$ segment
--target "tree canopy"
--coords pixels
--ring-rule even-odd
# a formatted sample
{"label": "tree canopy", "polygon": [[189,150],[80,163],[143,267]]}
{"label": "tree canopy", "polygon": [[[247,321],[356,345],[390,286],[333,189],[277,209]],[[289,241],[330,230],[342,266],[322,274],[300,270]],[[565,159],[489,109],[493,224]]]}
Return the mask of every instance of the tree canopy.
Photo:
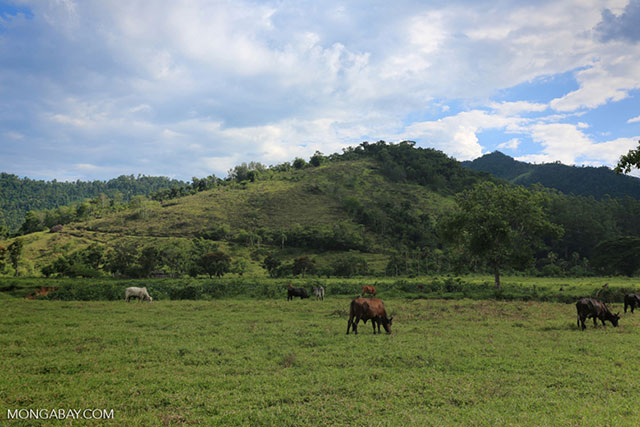
{"label": "tree canopy", "polygon": [[491,182],[482,182],[463,192],[457,196],[459,209],[451,216],[443,220],[443,236],[447,241],[464,250],[470,258],[476,258],[485,263],[493,270],[496,287],[500,288],[500,270],[505,267],[522,268],[531,263],[536,250],[542,247],[546,236],[561,236],[562,228],[549,222],[543,208],[543,193],[531,192],[521,187],[495,184]]}

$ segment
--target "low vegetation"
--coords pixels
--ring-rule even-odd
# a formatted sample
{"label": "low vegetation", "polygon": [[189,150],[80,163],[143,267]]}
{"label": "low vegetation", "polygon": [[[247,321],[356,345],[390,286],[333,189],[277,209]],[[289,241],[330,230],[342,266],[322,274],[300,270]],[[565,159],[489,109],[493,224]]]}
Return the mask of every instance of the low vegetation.
{"label": "low vegetation", "polygon": [[[637,348],[640,314],[624,314],[618,328],[589,326],[583,333],[577,328],[574,304],[461,300],[457,301],[385,298],[385,305],[394,317],[393,335],[373,335],[369,324],[361,325],[359,335],[345,335],[350,296],[328,296],[324,302],[312,300],[262,300],[166,301],[148,303],[4,300],[0,323],[0,358],[4,363],[0,375],[0,408],[114,408],[114,425],[239,424],[314,425],[318,424],[363,425],[629,425],[640,416],[640,395],[633,372],[640,361]],[[42,421],[30,421],[20,425],[40,425]]]}

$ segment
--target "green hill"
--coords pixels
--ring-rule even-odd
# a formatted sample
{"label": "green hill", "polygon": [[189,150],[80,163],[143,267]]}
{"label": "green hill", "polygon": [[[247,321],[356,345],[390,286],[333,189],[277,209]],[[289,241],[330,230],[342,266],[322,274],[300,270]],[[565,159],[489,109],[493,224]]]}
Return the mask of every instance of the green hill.
{"label": "green hill", "polygon": [[15,175],[0,172],[0,227],[5,226],[12,232],[18,229],[23,222],[28,211],[52,209],[78,202],[103,195],[108,198],[126,202],[136,195],[143,195],[147,196],[161,189],[185,185],[182,181],[175,180],[164,177],[134,176],[123,176],[107,181],[96,181],[86,182],[80,181],[66,182],[34,180],[27,178],[20,178]]}
{"label": "green hill", "polygon": [[[415,147],[411,141],[391,145],[381,141],[373,144],[367,143],[326,156],[318,152],[308,161],[298,159],[268,168],[256,163],[238,165],[226,179],[208,178],[150,194],[149,198],[135,197],[128,203],[115,207],[94,205],[76,208],[66,221],[55,222],[44,212],[31,212],[22,230],[35,230],[17,238],[25,244],[18,270],[20,275],[105,276],[147,277],[152,275],[178,276],[227,273],[257,277],[313,274],[327,276],[420,274],[437,272],[482,271],[482,265],[475,264],[444,245],[440,237],[439,222],[456,207],[454,195],[481,181],[497,179],[485,173],[474,171],[436,150]],[[599,243],[623,236],[640,236],[640,201],[631,198],[617,199],[568,195],[538,187],[545,195],[545,210],[554,223],[562,225],[565,231],[561,238],[547,242],[548,249],[536,255],[535,269],[546,274],[589,274],[592,270],[589,261]],[[532,171],[523,163],[512,175],[515,182]],[[0,255],[0,274],[14,274],[6,256],[3,267]],[[13,243],[16,239],[0,240],[0,251]],[[49,230],[50,225],[64,224]]]}
{"label": "green hill", "polygon": [[545,187],[556,189],[563,193],[584,196],[592,196],[598,199],[608,196],[613,198],[632,197],[640,200],[640,179],[624,175],[618,175],[607,167],[583,167],[569,166],[558,163],[532,164],[518,161],[500,152],[496,151],[471,161],[462,162],[463,166],[476,171],[484,172],[519,185],[529,186],[533,184],[539,184]]}

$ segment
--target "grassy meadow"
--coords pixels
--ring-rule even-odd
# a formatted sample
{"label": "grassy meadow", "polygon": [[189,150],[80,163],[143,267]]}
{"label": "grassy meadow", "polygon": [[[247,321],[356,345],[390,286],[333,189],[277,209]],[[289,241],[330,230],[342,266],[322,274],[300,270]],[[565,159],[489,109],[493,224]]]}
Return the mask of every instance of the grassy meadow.
{"label": "grassy meadow", "polygon": [[[636,425],[640,415],[640,390],[637,386],[636,370],[639,365],[640,313],[623,315],[618,328],[589,325],[584,333],[577,328],[574,304],[527,301],[495,301],[389,298],[382,297],[394,318],[392,335],[373,335],[369,324],[360,324],[359,335],[345,335],[350,296],[329,296],[325,301],[270,299],[219,299],[207,301],[158,301],[151,304],[125,303],[121,301],[51,301],[4,298],[0,322],[0,421],[6,420],[7,409],[30,408],[114,408],[114,425],[175,425],[185,423],[240,425],[408,425]],[[20,421],[21,425],[40,425],[40,421]],[[81,421],[74,424],[90,424],[96,421]]]}

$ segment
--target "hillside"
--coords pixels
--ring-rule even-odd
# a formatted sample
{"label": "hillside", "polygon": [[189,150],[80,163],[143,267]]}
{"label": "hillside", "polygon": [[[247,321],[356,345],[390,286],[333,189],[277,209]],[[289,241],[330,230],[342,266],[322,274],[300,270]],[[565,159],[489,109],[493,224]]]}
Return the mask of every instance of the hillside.
{"label": "hillside", "polygon": [[[310,273],[323,276],[390,275],[419,275],[428,272],[448,273],[482,268],[446,246],[441,239],[439,224],[456,206],[455,195],[483,180],[495,180],[490,175],[465,168],[439,151],[415,147],[413,143],[388,144],[379,142],[346,149],[342,153],[325,156],[317,152],[308,162],[300,159],[267,168],[255,163],[238,165],[225,180],[212,177],[168,191],[155,192],[150,198],[138,197],[118,207],[88,206],[81,217],[77,208],[70,221],[52,223],[64,225],[50,230],[52,217],[40,212],[29,214],[27,229],[34,230],[16,239],[0,240],[0,251],[18,240],[25,245],[18,267],[19,275],[148,277],[152,272],[173,276],[220,274],[211,266],[222,265],[227,273],[257,277],[288,277]],[[640,201],[632,198],[618,199],[576,196],[539,188],[550,220],[565,229],[562,237],[547,242],[547,248],[536,255],[535,269],[546,274],[592,274],[591,260],[599,243],[625,236],[640,237]],[[5,256],[4,267],[0,252],[0,274],[13,274],[15,270]],[[522,179],[522,172],[512,180]]]}
{"label": "hillside", "polygon": [[[369,269],[384,272],[390,254],[404,250],[417,254],[424,248],[437,248],[438,244],[435,228],[437,219],[454,206],[453,195],[479,179],[476,173],[462,168],[458,162],[435,150],[414,148],[413,143],[390,145],[383,143],[365,144],[338,155],[322,156],[313,162],[295,166],[288,163],[256,172],[252,180],[238,180],[231,178],[218,182],[211,188],[181,197],[141,201],[125,209],[100,213],[97,217],[64,225],[62,230],[55,233],[44,231],[29,234],[21,238],[25,243],[25,274],[39,274],[39,270],[62,256],[67,257],[96,243],[107,250],[132,244],[139,251],[151,247],[167,256],[170,251],[185,253],[192,249],[194,239],[201,239],[202,245],[227,251],[235,261],[242,258],[246,274],[264,274],[261,264],[265,256],[272,253],[286,261],[304,255],[312,257],[325,266],[341,258],[345,252],[364,257]],[[183,267],[173,264],[164,268],[173,273]]]}
{"label": "hillside", "polygon": [[631,197],[640,200],[640,179],[624,175],[618,175],[607,167],[583,167],[569,166],[558,163],[532,164],[518,161],[498,151],[496,151],[471,161],[462,162],[463,166],[476,171],[485,172],[513,183],[528,186],[534,184],[540,184],[545,187],[556,189],[565,194],[571,194],[583,196],[592,196],[598,199],[608,196],[615,198]]}
{"label": "hillside", "polygon": [[28,211],[51,209],[69,205],[73,203],[96,197],[102,194],[108,198],[126,202],[136,195],[142,195],[147,196],[162,189],[185,185],[182,181],[175,180],[164,177],[134,176],[122,176],[106,181],[96,181],[86,182],[80,181],[66,182],[34,180],[27,178],[20,178],[15,175],[0,172],[0,227],[5,226],[12,232],[18,229],[23,222]]}

